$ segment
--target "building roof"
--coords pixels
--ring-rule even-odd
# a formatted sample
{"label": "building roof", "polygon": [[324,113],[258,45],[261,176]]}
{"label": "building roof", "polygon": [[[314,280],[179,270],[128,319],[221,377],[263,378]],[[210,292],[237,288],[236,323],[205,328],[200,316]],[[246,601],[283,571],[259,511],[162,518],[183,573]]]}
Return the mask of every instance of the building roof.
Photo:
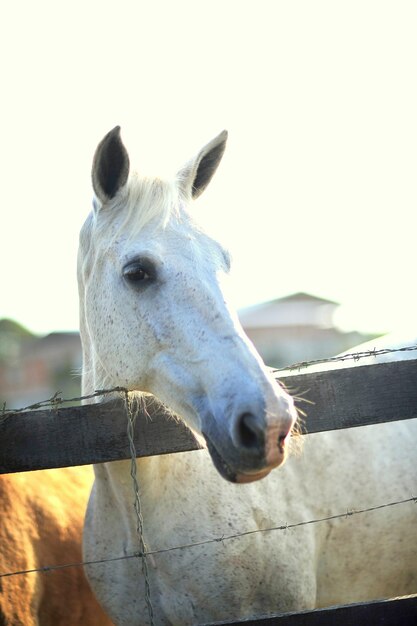
{"label": "building roof", "polygon": [[265,302],[242,309],[238,313],[243,327],[247,329],[254,328],[270,328],[286,326],[305,326],[326,327],[333,326],[332,320],[334,312],[340,305],[336,302],[306,293],[299,292],[274,300]]}

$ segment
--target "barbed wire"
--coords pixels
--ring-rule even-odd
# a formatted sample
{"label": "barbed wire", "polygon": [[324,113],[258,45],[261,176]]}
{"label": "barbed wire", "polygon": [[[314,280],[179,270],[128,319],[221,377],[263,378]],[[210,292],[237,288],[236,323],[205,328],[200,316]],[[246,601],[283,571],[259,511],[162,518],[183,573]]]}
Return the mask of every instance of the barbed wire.
{"label": "barbed wire", "polygon": [[[145,601],[150,622],[150,626],[154,626],[154,615],[152,601],[147,559],[147,549],[144,536],[144,525],[138,480],[137,475],[136,450],[134,440],[134,429],[138,412],[133,410],[132,403],[132,398],[127,390],[124,395],[126,413],[127,415],[127,433],[131,457],[130,468],[134,497],[133,507],[135,511],[137,522],[137,528],[136,528],[139,544],[141,557],[142,571],[144,577],[145,589]],[[146,407],[142,401],[142,408],[146,413]]]}
{"label": "barbed wire", "polygon": [[393,348],[373,349],[369,350],[343,354],[338,356],[318,359],[307,361],[303,361],[279,368],[273,368],[273,372],[279,372],[297,370],[314,365],[329,363],[342,362],[351,360],[356,362],[364,358],[381,356],[382,355],[397,353],[402,352],[417,351],[417,345],[414,345],[397,348]]}
{"label": "barbed wire", "polygon": [[117,393],[125,393],[130,391],[126,388],[117,386],[109,389],[97,390],[90,394],[69,398],[63,398],[60,396],[61,392],[59,391],[54,394],[51,398],[34,403],[21,408],[15,408],[11,409],[7,408],[6,403],[4,403],[1,411],[1,415],[7,415],[25,412],[32,410],[37,410],[45,408],[57,408],[59,405],[64,404],[80,402],[102,396]]}
{"label": "barbed wire", "polygon": [[126,555],[65,564],[55,565],[3,573],[0,573],[0,579],[2,578],[35,573],[47,573],[52,571],[75,567],[79,567],[103,564],[112,562],[157,555],[217,543],[221,543],[251,535],[279,531],[286,531],[304,526],[337,520],[344,520],[357,515],[378,511],[390,507],[402,505],[413,502],[417,504],[417,496],[412,497],[366,508],[358,509],[347,509],[344,513],[336,514],[294,523],[287,523],[270,527],[250,530],[211,538],[205,540],[158,549],[141,551]]}
{"label": "barbed wire", "polygon": [[[350,361],[356,362],[364,358],[373,357],[389,354],[417,351],[417,345],[411,345],[398,348],[392,348],[374,349],[363,351],[343,354],[338,356],[299,362],[279,368],[271,368],[273,373],[298,370],[314,365],[339,362]],[[0,412],[0,416],[8,416],[12,414],[21,413],[33,410],[52,408],[58,408],[61,404],[77,403],[102,396],[118,393],[123,394],[131,392],[126,387],[117,386],[109,389],[97,390],[90,394],[71,398],[62,398],[59,391],[54,394],[51,398],[37,402],[21,408],[8,408],[4,402]]]}

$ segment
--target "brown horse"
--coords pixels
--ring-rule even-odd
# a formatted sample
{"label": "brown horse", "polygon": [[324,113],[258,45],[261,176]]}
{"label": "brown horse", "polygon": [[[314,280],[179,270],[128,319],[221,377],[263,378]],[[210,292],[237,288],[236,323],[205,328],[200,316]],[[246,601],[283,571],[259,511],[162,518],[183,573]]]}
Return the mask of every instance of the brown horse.
{"label": "brown horse", "polygon": [[[82,561],[81,546],[82,530],[86,506],[92,483],[92,472],[90,467],[78,467],[0,476],[0,499],[2,515],[0,525],[0,574]],[[46,573],[32,573],[0,578],[0,626],[110,626],[112,623],[100,607],[89,586],[82,567],[71,567]]]}

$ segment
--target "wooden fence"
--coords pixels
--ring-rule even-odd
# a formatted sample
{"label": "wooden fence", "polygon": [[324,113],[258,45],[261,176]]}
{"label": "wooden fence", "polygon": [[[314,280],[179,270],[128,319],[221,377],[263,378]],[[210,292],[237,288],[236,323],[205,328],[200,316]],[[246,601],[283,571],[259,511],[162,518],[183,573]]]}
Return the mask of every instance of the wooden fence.
{"label": "wooden fence", "polygon": [[[126,432],[126,411],[124,402],[112,400],[104,403],[64,408],[58,405],[53,409],[0,413],[0,473],[8,473],[96,463],[130,458],[130,450]],[[417,360],[405,360],[279,377],[282,383],[292,389],[297,389],[304,393],[309,402],[305,428],[308,433],[347,428],[417,417]],[[304,612],[237,622],[227,622],[229,626],[236,624],[272,626],[314,626],[371,624],[375,626],[396,624],[400,625],[417,624],[417,595],[412,597]],[[168,418],[162,407],[153,400],[146,407],[147,416],[136,421],[134,439],[138,457],[195,450],[200,447],[190,431],[182,424]]]}

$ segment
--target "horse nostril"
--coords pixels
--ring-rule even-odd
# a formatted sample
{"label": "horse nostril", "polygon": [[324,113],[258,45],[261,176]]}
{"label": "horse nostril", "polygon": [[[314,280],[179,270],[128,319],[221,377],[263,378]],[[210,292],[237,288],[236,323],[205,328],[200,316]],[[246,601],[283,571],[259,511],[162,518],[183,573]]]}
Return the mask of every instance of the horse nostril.
{"label": "horse nostril", "polygon": [[285,445],[286,445],[286,441],[288,437],[288,433],[284,434],[281,434],[278,438],[278,447],[281,453],[284,453]]}
{"label": "horse nostril", "polygon": [[244,447],[251,450],[259,449],[263,449],[265,444],[265,437],[264,426],[252,413],[243,413],[240,417],[237,423],[237,432],[239,443]]}

